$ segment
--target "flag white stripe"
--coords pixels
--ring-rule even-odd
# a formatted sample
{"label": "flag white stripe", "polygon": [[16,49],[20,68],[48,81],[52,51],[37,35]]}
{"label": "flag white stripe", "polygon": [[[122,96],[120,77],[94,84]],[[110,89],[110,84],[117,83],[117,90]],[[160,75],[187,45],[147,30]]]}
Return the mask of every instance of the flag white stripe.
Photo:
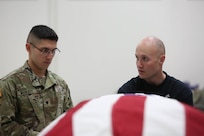
{"label": "flag white stripe", "polygon": [[112,136],[112,117],[111,115],[112,111],[112,107],[114,104],[123,94],[119,95],[112,95],[102,96],[98,98],[92,100],[87,103],[73,115],[73,132],[74,136],[99,136],[97,135],[104,136]]}
{"label": "flag white stripe", "polygon": [[185,109],[183,105],[176,100],[168,99],[161,97],[153,95],[151,97],[147,97],[145,104],[144,120],[143,131],[143,136],[159,136],[157,135],[166,136],[185,136]]}

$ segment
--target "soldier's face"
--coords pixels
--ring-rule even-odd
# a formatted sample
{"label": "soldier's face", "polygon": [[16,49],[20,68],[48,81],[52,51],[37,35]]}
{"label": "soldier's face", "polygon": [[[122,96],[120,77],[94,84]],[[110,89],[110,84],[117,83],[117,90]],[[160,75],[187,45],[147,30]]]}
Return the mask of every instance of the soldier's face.
{"label": "soldier's face", "polygon": [[55,54],[55,51],[57,47],[57,42],[55,41],[49,40],[45,39],[47,40],[41,40],[36,44],[30,44],[29,58],[31,65],[31,67],[34,67],[35,69],[42,70],[46,70],[49,66],[50,65]]}

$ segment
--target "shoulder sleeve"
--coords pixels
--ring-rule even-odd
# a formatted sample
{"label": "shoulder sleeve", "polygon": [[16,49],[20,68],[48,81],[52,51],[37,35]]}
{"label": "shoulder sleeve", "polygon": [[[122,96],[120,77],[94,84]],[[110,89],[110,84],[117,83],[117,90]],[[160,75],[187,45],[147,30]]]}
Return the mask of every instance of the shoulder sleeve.
{"label": "shoulder sleeve", "polygon": [[136,93],[136,88],[135,87],[137,83],[136,82],[136,78],[133,78],[127,82],[120,87],[118,91],[118,93]]}
{"label": "shoulder sleeve", "polygon": [[193,94],[191,89],[187,87],[184,87],[183,92],[183,97],[181,97],[182,100],[180,101],[182,101],[192,106],[193,106]]}
{"label": "shoulder sleeve", "polygon": [[13,135],[11,134],[17,135],[32,134],[33,132],[26,127],[26,126],[18,124],[15,120],[16,116],[15,117],[15,113],[17,109],[17,105],[15,93],[15,84],[10,80],[1,80],[0,83],[1,96],[0,99],[0,111],[1,123],[0,121],[1,129],[1,133],[4,135]]}
{"label": "shoulder sleeve", "polygon": [[187,104],[193,106],[193,97],[192,90],[182,82],[178,80],[177,82],[178,82],[177,86],[177,90],[179,93],[177,97],[178,100]]}

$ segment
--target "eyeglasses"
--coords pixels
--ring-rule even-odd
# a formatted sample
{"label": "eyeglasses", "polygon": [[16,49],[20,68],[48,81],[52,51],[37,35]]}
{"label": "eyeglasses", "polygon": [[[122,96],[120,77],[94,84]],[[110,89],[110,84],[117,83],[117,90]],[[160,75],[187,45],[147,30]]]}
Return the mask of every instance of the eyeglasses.
{"label": "eyeglasses", "polygon": [[33,44],[34,43],[29,42],[29,44],[30,44],[35,48],[40,51],[42,55],[48,56],[51,52],[53,56],[54,55],[57,53],[60,53],[60,50],[57,48],[55,48],[51,50],[47,48],[44,48],[40,49]]}

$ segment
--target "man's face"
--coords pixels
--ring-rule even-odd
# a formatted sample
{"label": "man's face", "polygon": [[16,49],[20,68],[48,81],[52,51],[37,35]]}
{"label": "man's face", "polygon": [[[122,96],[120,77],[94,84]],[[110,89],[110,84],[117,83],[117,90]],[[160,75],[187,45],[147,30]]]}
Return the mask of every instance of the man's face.
{"label": "man's face", "polygon": [[152,79],[161,71],[161,67],[160,58],[158,54],[158,51],[155,46],[150,45],[145,43],[141,43],[137,46],[135,54],[136,58],[136,63],[139,75],[139,77],[147,81]]}
{"label": "man's face", "polygon": [[[43,71],[47,69],[51,63],[54,56],[55,55],[51,52],[55,50],[57,45],[56,41],[49,40],[45,39],[46,40],[40,40],[40,42],[36,43],[31,43],[29,44],[30,48],[29,53],[29,60],[31,64],[31,67],[37,70],[43,70]],[[49,53],[46,53],[47,52]]]}

